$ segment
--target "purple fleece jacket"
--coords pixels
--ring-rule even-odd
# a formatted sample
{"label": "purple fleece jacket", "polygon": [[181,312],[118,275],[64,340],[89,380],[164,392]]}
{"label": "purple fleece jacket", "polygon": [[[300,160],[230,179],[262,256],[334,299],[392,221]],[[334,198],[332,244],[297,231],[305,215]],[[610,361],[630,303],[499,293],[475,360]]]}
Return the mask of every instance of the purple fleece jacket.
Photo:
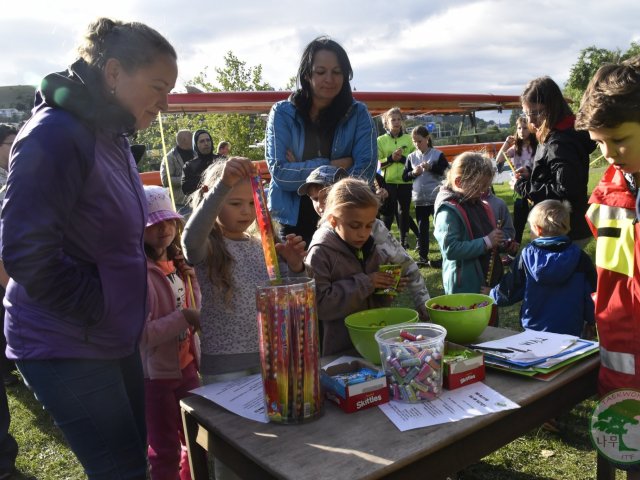
{"label": "purple fleece jacket", "polygon": [[7,187],[0,224],[1,255],[10,278],[5,297],[5,332],[8,341],[7,356],[12,359],[44,359],[67,358],[115,359],[132,354],[136,350],[146,317],[146,261],[143,249],[143,233],[147,216],[145,196],[127,139],[112,129],[103,128],[62,108],[52,108],[38,96],[33,116],[21,130],[12,149]]}

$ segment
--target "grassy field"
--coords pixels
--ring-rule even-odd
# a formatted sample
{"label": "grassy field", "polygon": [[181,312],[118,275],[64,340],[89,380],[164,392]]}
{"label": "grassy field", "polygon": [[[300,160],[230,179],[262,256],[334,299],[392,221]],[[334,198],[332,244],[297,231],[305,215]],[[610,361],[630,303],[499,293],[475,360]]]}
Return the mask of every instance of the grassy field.
{"label": "grassy field", "polygon": [[[579,480],[596,479],[596,457],[587,432],[588,417],[594,406],[594,401],[586,401],[557,418],[561,433],[551,433],[541,428],[536,429],[507,446],[486,457],[481,462],[459,472],[460,480],[519,480],[572,479]],[[20,453],[16,464],[20,472],[15,478],[19,480],[34,478],[39,480],[80,479],[84,477],[81,467],[66,446],[64,440],[48,415],[22,383],[8,388],[9,403],[12,416],[11,431],[20,445]],[[500,310],[500,325],[506,328],[519,329],[519,305]],[[432,296],[443,294],[440,270],[422,269]],[[511,207],[514,198],[507,184],[495,185],[497,195],[504,199]],[[590,185],[591,189],[596,184],[602,169],[592,171]],[[439,253],[434,242],[431,247],[431,258],[439,258]],[[399,298],[398,303],[409,305],[408,297]],[[587,246],[587,251],[593,255],[594,241]],[[415,246],[415,239],[410,233],[410,244]],[[617,478],[624,478],[619,471]],[[523,237],[528,239],[528,230]]]}

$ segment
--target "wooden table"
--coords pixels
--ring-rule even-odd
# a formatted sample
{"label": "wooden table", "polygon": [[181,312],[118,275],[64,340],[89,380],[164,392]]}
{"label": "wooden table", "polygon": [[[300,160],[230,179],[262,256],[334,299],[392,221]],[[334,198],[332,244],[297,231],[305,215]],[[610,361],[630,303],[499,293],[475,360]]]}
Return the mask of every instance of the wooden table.
{"label": "wooden table", "polygon": [[[599,355],[594,355],[577,363],[549,383],[488,369],[485,383],[522,407],[520,408],[445,424],[402,432],[376,407],[348,415],[329,402],[325,402],[325,415],[314,421],[300,425],[262,424],[248,420],[231,413],[200,396],[193,396],[181,401],[193,480],[208,480],[206,450],[211,451],[244,479],[291,479],[308,478],[314,480],[401,478],[443,478],[470,465],[529,431],[595,394]],[[516,332],[488,327],[479,342],[502,337]]]}

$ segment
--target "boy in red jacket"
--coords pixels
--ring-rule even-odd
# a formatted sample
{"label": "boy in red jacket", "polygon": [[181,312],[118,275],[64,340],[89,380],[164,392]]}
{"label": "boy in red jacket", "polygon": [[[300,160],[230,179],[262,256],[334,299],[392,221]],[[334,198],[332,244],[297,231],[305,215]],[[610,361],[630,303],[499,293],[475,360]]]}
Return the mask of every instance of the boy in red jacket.
{"label": "boy in red jacket", "polygon": [[[595,317],[599,335],[601,363],[598,388],[601,396],[615,389],[640,389],[640,241],[640,226],[637,219],[638,186],[640,182],[640,78],[640,55],[620,64],[612,64],[601,67],[591,80],[584,94],[575,125],[577,129],[587,129],[592,140],[596,141],[610,166],[591,195],[587,219],[596,239],[596,264],[598,276],[595,304]],[[640,478],[640,464],[633,464],[628,470],[628,479]]]}

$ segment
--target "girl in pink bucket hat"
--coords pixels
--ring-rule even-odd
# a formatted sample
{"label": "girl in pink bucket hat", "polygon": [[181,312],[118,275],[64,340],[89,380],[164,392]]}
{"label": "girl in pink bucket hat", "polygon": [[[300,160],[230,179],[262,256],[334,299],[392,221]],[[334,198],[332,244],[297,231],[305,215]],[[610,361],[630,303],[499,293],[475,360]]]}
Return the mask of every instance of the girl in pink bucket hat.
{"label": "girl in pink bucket hat", "polygon": [[140,347],[145,379],[145,399],[149,464],[152,479],[178,478],[182,480],[191,479],[180,414],[179,400],[200,385],[198,371],[200,347],[195,331],[199,329],[200,290],[193,269],[184,260],[179,247],[179,234],[183,221],[182,217],[173,210],[171,201],[164,187],[144,186],[148,209],[148,217],[144,234],[144,247],[147,258],[147,269],[149,314],[144,328]]}

